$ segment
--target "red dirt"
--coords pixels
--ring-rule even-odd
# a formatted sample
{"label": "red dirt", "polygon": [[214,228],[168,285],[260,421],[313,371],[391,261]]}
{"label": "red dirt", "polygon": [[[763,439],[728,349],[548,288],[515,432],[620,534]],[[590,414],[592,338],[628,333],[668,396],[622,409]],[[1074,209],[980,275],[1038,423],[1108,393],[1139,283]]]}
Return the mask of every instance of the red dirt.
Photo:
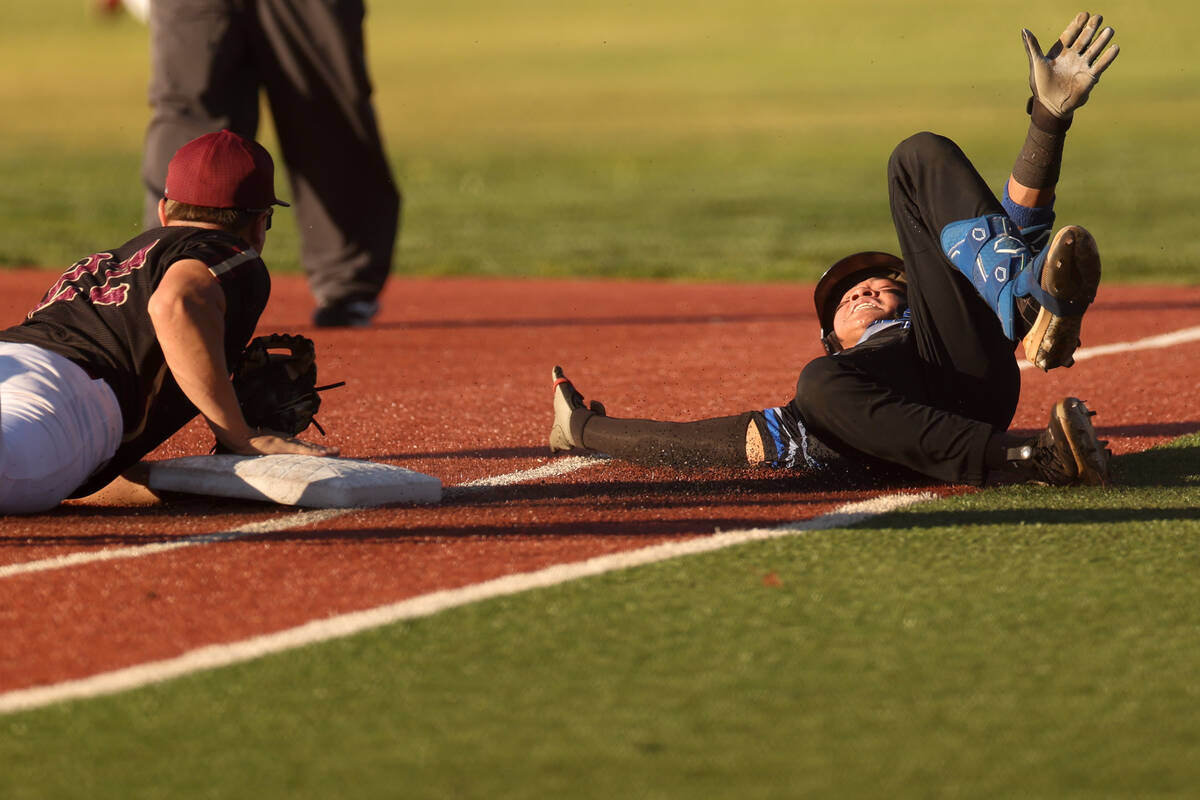
{"label": "red dirt", "polygon": [[[0,579],[0,692],[90,675],[433,591],[670,539],[807,518],[880,490],[863,484],[831,492],[829,477],[746,469],[686,474],[607,463],[561,477],[472,493],[450,492],[440,507],[360,510],[324,523],[244,540]],[[818,353],[809,286],[397,279],[390,284],[379,323],[367,331],[313,331],[307,323],[313,305],[300,279],[279,277],[260,331],[301,331],[316,338],[323,380],[348,380],[349,387],[329,392],[319,419],[346,456],[398,464],[439,476],[447,486],[546,464],[545,436],[550,420],[550,367],[561,363],[585,395],[601,398],[613,414],[689,420],[778,404],[789,399],[800,367]],[[1066,393],[1083,397],[1099,414],[1094,421],[1118,454],[1136,451],[1200,427],[1195,399],[1200,342],[1174,348],[1100,357],[1047,375],[1027,371],[1017,428],[1040,428],[1051,402]],[[89,550],[169,540],[294,515],[294,510],[250,503],[187,499],[152,508],[63,508],[41,516],[0,518],[0,566]],[[1132,340],[1200,325],[1200,288],[1105,287],[1084,326],[1085,347]],[[4,272],[3,320],[16,321],[53,279],[47,272]],[[153,459],[205,452],[212,437],[195,423],[154,454]]]}

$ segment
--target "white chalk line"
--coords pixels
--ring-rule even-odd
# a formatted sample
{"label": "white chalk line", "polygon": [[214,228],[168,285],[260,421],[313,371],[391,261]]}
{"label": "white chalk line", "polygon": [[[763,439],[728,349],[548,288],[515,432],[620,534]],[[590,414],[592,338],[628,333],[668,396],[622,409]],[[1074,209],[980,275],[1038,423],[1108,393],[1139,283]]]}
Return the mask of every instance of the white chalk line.
{"label": "white chalk line", "polygon": [[[0,579],[32,573],[79,566],[99,562],[148,556],[186,547],[243,539],[291,529],[327,521],[362,509],[356,507],[302,511],[277,519],[248,524],[226,531],[182,537],[177,539],[149,544],[82,552],[49,558],[0,566]],[[459,488],[475,489],[484,487],[509,485],[525,481],[562,475],[605,462],[602,458],[574,456],[562,459],[534,468],[464,483]]]}
{"label": "white chalk line", "polygon": [[513,485],[518,483],[550,477],[555,477],[572,472],[585,467],[597,465],[607,460],[608,456],[573,456],[560,459],[542,466],[501,475],[474,480],[451,487],[451,491],[466,489],[486,488]]}
{"label": "white chalk line", "polygon": [[[1147,337],[1136,341],[1110,344],[1078,349],[1073,356],[1076,362],[1107,355],[1170,347],[1200,340],[1200,325],[1169,333]],[[1033,368],[1033,364],[1027,360],[1020,360],[1019,365],[1021,370]]]}
{"label": "white chalk line", "polygon": [[281,652],[348,636],[405,620],[427,617],[446,610],[494,598],[513,595],[615,571],[680,557],[715,551],[742,544],[852,525],[883,513],[938,498],[933,492],[892,495],[846,504],[822,516],[773,528],[759,528],[725,532],[567,563],[527,573],[514,574],[460,588],[429,593],[392,604],[314,621],[289,629],[231,643],[202,647],[169,659],[146,663],[57,684],[0,693],[0,714],[30,710],[62,701],[86,699],[127,691],[201,671],[237,664]]}
{"label": "white chalk line", "polygon": [[323,509],[315,511],[304,511],[277,519],[248,524],[231,530],[191,536],[149,544],[74,553],[45,559],[0,566],[0,579],[31,573],[60,569],[103,561],[141,557],[197,545],[228,541],[290,529],[329,520],[347,513],[354,509]]}

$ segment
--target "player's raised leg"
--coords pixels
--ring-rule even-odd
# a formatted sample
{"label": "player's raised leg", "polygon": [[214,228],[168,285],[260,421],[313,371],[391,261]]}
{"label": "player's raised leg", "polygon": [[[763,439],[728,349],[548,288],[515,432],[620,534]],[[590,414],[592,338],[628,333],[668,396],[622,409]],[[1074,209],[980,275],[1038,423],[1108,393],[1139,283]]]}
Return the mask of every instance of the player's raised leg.
{"label": "player's raised leg", "polygon": [[992,214],[950,223],[941,232],[942,246],[949,260],[973,285],[999,319],[1006,336],[1014,341],[1023,340],[1026,356],[1042,370],[1071,365],[1078,344],[1083,315],[1095,297],[1101,274],[1099,251],[1094,237],[1084,228],[1072,225],[1059,230],[1046,248],[1037,253],[1024,240],[1013,222],[1004,214]]}

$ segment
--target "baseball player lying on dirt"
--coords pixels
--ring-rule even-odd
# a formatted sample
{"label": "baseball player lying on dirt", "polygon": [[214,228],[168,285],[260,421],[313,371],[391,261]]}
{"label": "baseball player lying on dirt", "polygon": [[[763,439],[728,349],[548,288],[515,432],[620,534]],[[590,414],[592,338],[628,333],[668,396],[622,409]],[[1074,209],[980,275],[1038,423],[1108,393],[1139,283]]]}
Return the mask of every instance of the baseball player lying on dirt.
{"label": "baseball player lying on dirt", "polygon": [[338,450],[251,427],[243,415],[228,369],[239,359],[269,298],[270,278],[261,256],[274,205],[287,205],[274,197],[274,165],[268,152],[252,140],[224,131],[197,138],[180,149],[169,165],[166,194],[159,207],[162,226],[145,232],[118,248],[82,259],[65,272],[23,323],[0,333],[0,513],[28,513],[52,508],[68,497],[93,493],[130,468],[199,413],[206,418],[220,445],[232,453],[334,455]]}
{"label": "baseball player lying on dirt", "polygon": [[1012,351],[1023,340],[1026,357],[1042,370],[1072,365],[1083,313],[1094,298],[1100,278],[1100,261],[1094,238],[1083,228],[1068,225],[1050,237],[1064,138],[1075,112],[1118,52],[1111,28],[1100,29],[1100,15],[1078,14],[1046,54],[1030,31],[1022,31],[1030,64],[1031,126],[999,201],[956,144],[932,133],[919,133],[897,145],[887,165],[891,207],[903,259],[883,253],[858,253],[835,263],[817,283],[815,303],[827,355],[811,361],[800,373],[795,396],[788,405],[691,423],[611,418],[597,402],[588,406],[558,366],[554,368],[554,420],[549,437],[551,452],[587,447],[636,463],[694,466],[767,465],[816,468],[837,457],[902,467],[945,482],[979,484],[993,476],[1056,485],[1107,483],[1110,452],[1097,439],[1086,406],[1075,398],[1064,398],[1052,408],[1048,428],[1035,438],[1023,439],[1007,433],[1017,406],[1021,378]]}

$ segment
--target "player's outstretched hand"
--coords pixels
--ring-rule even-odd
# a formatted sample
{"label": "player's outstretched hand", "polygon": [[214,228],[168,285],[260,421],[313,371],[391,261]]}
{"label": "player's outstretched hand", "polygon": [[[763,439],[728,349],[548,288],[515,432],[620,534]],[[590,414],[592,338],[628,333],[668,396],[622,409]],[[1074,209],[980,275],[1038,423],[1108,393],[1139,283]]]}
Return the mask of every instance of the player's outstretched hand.
{"label": "player's outstretched hand", "polygon": [[264,431],[248,439],[244,447],[231,449],[239,455],[265,455],[288,454],[319,456],[338,456],[340,448],[321,445],[285,435]]}
{"label": "player's outstretched hand", "polygon": [[1022,33],[1030,67],[1030,86],[1034,95],[1052,114],[1062,119],[1070,119],[1074,110],[1086,103],[1091,90],[1118,55],[1119,48],[1116,44],[1105,50],[1115,32],[1111,27],[1099,28],[1103,20],[1102,16],[1080,11],[1067,27],[1059,39],[1047,52],[1043,53],[1037,39],[1031,31],[1023,28]]}

